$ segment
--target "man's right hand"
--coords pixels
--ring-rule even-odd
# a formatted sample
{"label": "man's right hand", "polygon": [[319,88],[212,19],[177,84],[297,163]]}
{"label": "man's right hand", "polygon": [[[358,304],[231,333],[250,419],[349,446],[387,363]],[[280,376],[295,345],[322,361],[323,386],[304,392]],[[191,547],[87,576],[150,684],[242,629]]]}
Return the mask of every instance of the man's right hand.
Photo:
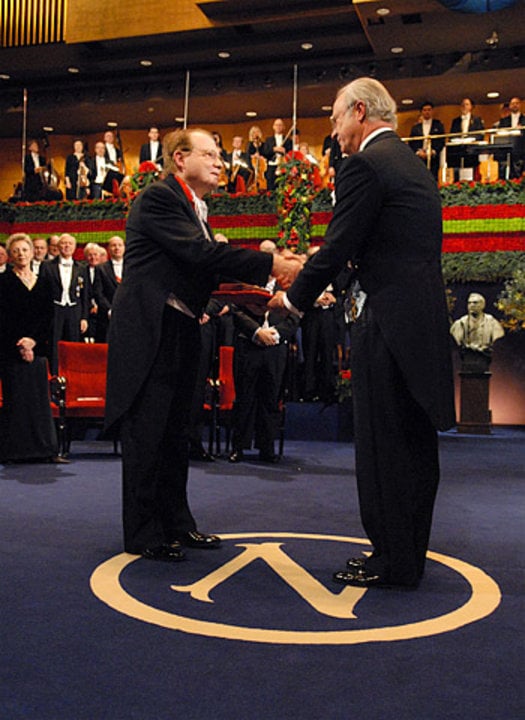
{"label": "man's right hand", "polygon": [[284,250],[280,252],[273,254],[273,264],[271,274],[275,277],[282,288],[287,289],[290,287],[303,267],[305,261],[298,257],[288,250]]}

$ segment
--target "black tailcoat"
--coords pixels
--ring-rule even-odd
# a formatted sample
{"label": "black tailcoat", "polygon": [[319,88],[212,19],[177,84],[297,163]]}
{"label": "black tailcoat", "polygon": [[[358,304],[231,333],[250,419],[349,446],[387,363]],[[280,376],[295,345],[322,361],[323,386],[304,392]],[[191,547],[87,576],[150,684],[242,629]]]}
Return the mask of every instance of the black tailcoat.
{"label": "black tailcoat", "polygon": [[[151,184],[136,198],[128,217],[124,276],[113,301],[109,338],[108,375],[106,406],[106,425],[108,429],[119,426],[122,443],[124,546],[127,552],[140,553],[146,548],[173,541],[181,534],[196,528],[187,500],[189,421],[200,352],[200,332],[198,320],[220,275],[260,284],[266,281],[273,261],[269,255],[230,246],[207,238],[191,204],[175,177],[171,176],[164,180]],[[174,294],[195,317],[189,316],[165,303]]]}
{"label": "black tailcoat", "polygon": [[436,429],[449,429],[454,423],[453,385],[448,317],[441,271],[442,222],[440,197],[435,181],[409,147],[403,144],[394,132],[386,131],[373,138],[364,150],[343,161],[337,178],[335,210],[322,249],[311,259],[288,292],[289,301],[304,311],[349,260],[353,265],[356,277],[367,296],[364,310],[351,329],[351,360],[353,384],[356,466],[362,521],[376,554],[369,568],[390,583],[416,585],[422,575],[439,475]]}

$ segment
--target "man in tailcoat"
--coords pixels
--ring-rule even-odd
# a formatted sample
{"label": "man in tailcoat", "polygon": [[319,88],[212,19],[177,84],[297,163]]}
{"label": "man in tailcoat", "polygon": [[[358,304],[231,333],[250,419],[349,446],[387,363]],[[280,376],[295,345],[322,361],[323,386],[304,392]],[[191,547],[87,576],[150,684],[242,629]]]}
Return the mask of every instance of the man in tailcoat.
{"label": "man in tailcoat", "polygon": [[[514,139],[511,160],[512,160],[509,174],[511,178],[520,178],[525,168],[525,129],[525,115],[521,111],[521,99],[518,97],[512,97],[509,102],[509,115],[501,120],[498,125],[499,129],[510,129],[521,127],[521,133]],[[503,164],[500,162],[501,169]],[[504,172],[500,176],[504,176]]]}
{"label": "man in tailcoat", "polygon": [[[477,141],[484,139],[484,123],[482,118],[473,114],[474,102],[469,98],[463,98],[460,106],[461,114],[452,120],[450,130],[450,134],[457,134],[461,133],[470,138],[470,143],[473,139]],[[447,152],[447,161],[449,165],[456,168],[456,177],[460,177],[458,169],[461,165],[465,168],[476,168],[478,164],[478,160],[477,156],[468,154],[464,144],[455,145],[450,143]],[[458,142],[459,135],[451,140]],[[478,134],[472,134],[476,131],[482,131]]]}
{"label": "man in tailcoat", "polygon": [[443,136],[445,132],[443,124],[437,119],[433,118],[433,113],[434,105],[429,101],[424,101],[420,108],[421,116],[421,121],[415,124],[411,129],[410,136],[419,139],[410,141],[410,146],[416,154],[426,165],[436,179],[438,175],[440,155],[445,143],[445,137],[432,137],[428,140],[428,136]]}
{"label": "man in tailcoat", "polygon": [[162,153],[163,154],[162,144],[160,141],[160,136],[159,129],[155,126],[149,127],[148,135],[149,141],[141,145],[139,158],[139,162],[141,163],[148,161],[154,163],[157,167],[158,170],[162,169],[163,161]]}
{"label": "man in tailcoat", "polygon": [[109,338],[106,426],[109,431],[119,427],[122,446],[124,550],[155,560],[176,561],[183,557],[181,544],[195,548],[214,548],[221,542],[217,536],[199,532],[189,506],[186,489],[188,476],[188,426],[200,348],[199,318],[220,275],[262,285],[272,271],[288,287],[300,266],[297,261],[215,242],[206,218],[206,205],[202,197],[217,187],[222,164],[213,137],[203,130],[178,130],[164,139],[166,179],[150,184],[133,203],[127,221],[125,271],[113,304]]}
{"label": "man in tailcoat", "polygon": [[28,151],[24,158],[24,176],[23,199],[28,202],[35,202],[43,199],[44,183],[44,177],[43,173],[46,169],[46,158],[40,154],[38,141],[32,140],[28,146]]}
{"label": "man in tailcoat", "polygon": [[273,131],[273,135],[267,137],[261,149],[261,153],[267,160],[267,168],[266,172],[267,186],[268,191],[275,190],[275,181],[277,169],[279,165],[284,159],[287,153],[291,152],[293,148],[293,142],[290,137],[286,137],[284,132],[285,128],[284,121],[280,118],[275,119],[272,127]]}
{"label": "man in tailcoat", "polygon": [[441,271],[442,220],[440,198],[435,181],[414,153],[396,136],[396,105],[384,86],[370,78],[359,78],[342,89],[335,101],[332,120],[342,151],[351,155],[341,163],[336,185],[336,204],[323,247],[307,264],[286,295],[278,295],[269,302],[295,312],[307,310],[319,294],[349,260],[354,270],[355,319],[351,333],[356,468],[361,518],[374,550],[370,558],[349,558],[346,570],[334,574],[334,581],[360,587],[417,586],[423,573],[439,476],[437,433],[454,425],[453,385],[447,311]]}
{"label": "man in tailcoat", "polygon": [[82,264],[73,258],[76,247],[76,238],[64,232],[58,240],[59,255],[52,259],[41,264],[39,274],[46,277],[52,288],[54,306],[55,306],[50,352],[50,367],[53,374],[58,372],[58,341],[63,340],[73,342],[79,342],[83,334],[87,331],[89,310],[86,284]]}
{"label": "man in tailcoat", "polygon": [[120,236],[112,236],[108,242],[107,248],[109,259],[99,266],[101,296],[100,305],[99,330],[107,338],[108,329],[111,313],[111,309],[115,294],[122,280],[123,270],[123,263],[125,251],[125,244],[123,240]]}

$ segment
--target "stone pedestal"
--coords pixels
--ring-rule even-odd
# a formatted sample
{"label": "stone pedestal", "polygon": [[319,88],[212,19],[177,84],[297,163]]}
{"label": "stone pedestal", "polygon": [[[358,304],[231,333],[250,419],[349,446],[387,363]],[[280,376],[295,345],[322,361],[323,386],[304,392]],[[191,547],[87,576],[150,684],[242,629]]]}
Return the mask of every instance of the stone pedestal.
{"label": "stone pedestal", "polygon": [[457,426],[458,433],[491,434],[492,419],[489,407],[489,386],[492,373],[488,372],[478,372],[460,371],[460,420]]}

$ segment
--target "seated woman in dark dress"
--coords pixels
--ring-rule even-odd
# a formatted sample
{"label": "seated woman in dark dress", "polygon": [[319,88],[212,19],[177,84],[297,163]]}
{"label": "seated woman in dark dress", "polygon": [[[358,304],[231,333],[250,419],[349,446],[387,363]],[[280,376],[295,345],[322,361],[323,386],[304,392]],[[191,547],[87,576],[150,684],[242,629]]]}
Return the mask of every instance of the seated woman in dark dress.
{"label": "seated woman in dark dress", "polygon": [[6,245],[12,266],[0,276],[0,371],[3,389],[2,429],[0,433],[0,462],[25,461],[67,462],[57,456],[58,447],[56,433],[50,407],[48,386],[47,341],[53,316],[53,303],[51,289],[45,277],[37,277],[31,270],[33,247],[31,239],[23,233],[16,233],[9,238]]}

